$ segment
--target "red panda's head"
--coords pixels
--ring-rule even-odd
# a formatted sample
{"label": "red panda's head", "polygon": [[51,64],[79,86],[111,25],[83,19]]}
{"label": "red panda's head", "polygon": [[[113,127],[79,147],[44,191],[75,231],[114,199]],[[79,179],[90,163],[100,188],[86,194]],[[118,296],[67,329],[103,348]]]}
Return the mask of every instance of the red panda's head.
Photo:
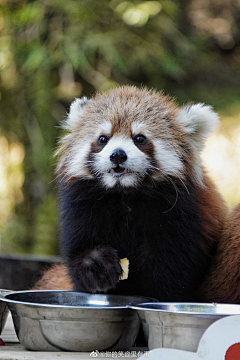
{"label": "red panda's head", "polygon": [[98,94],[90,100],[86,98],[76,99],[71,105],[69,114],[63,125],[68,132],[63,138],[58,153],[62,155],[58,164],[57,173],[60,178],[67,181],[77,178],[82,179],[96,179],[106,188],[112,188],[118,185],[125,187],[133,187],[141,185],[143,179],[150,177],[157,181],[162,181],[170,176],[183,180],[190,175],[201,187],[203,176],[199,154],[203,147],[205,139],[209,133],[215,130],[218,123],[218,115],[212,111],[211,107],[201,104],[189,105],[179,108],[167,97],[159,93],[129,86],[115,89],[108,93]]}

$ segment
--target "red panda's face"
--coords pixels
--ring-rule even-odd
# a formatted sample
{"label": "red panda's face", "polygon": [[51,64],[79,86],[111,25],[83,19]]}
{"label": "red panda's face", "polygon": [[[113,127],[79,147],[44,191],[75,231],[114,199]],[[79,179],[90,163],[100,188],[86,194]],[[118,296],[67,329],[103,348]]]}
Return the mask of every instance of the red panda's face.
{"label": "red panda's face", "polygon": [[[73,178],[88,179],[97,179],[106,188],[113,188],[117,185],[124,187],[138,187],[147,176],[159,181],[171,177],[184,179],[190,171],[200,184],[202,177],[201,166],[198,154],[202,147],[205,134],[211,130],[212,124],[217,122],[217,115],[208,107],[199,104],[179,109],[166,96],[145,90],[139,90],[134,87],[124,87],[112,91],[108,94],[101,94],[89,101],[85,98],[76,100],[71,106],[69,115],[64,126],[69,132],[63,139],[59,150],[62,154],[57,171],[59,176],[69,181]],[[210,124],[205,124],[210,119]]]}
{"label": "red panda's face", "polygon": [[[140,180],[146,175],[151,166],[151,161],[147,155],[143,151],[144,143],[148,143],[144,135],[138,136],[139,142],[137,144],[135,137],[131,138],[120,134],[111,137],[110,135],[101,135],[97,141],[100,151],[91,155],[92,161],[92,166],[93,174],[100,178],[105,187],[110,188],[118,184],[126,187],[137,185]],[[142,144],[140,144],[141,138],[142,140]]]}
{"label": "red panda's face", "polygon": [[[89,156],[89,167],[92,174],[101,180],[102,184],[107,188],[111,188],[118,184],[124,187],[138,186],[146,176],[153,176],[158,174],[158,176],[177,175],[183,170],[183,166],[177,151],[170,147],[166,141],[156,139],[144,121],[140,122],[137,120],[130,123],[130,129],[125,128],[125,131],[120,131],[113,132],[114,123],[108,122],[104,123],[105,130],[101,133],[96,141],[91,143],[91,148]],[[161,156],[161,161],[157,158]]]}

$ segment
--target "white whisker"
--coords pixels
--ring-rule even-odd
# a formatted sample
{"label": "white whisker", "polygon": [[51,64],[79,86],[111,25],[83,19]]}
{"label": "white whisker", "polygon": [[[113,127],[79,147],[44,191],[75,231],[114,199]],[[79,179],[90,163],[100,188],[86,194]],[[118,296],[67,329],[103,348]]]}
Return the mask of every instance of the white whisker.
{"label": "white whisker", "polygon": [[189,196],[189,194],[190,194],[188,189],[186,185],[182,179],[176,174],[175,174],[181,182],[186,190]]}
{"label": "white whisker", "polygon": [[88,164],[93,164],[96,163],[92,160],[87,160],[86,159],[85,164],[90,163]]}
{"label": "white whisker", "polygon": [[149,169],[160,171],[160,169],[156,167],[151,165],[150,163],[149,165]]}
{"label": "white whisker", "polygon": [[176,194],[176,198],[174,203],[171,208],[161,213],[167,213],[172,210],[175,206],[178,200],[178,190],[176,185],[172,180],[171,178],[165,175],[165,177],[173,186],[175,190]]}
{"label": "white whisker", "polygon": [[[188,189],[186,185],[179,175],[176,173],[174,173],[174,177],[175,175],[181,182],[186,190],[189,196],[189,194],[190,194]],[[149,164],[149,169],[160,171],[160,169],[154,166],[150,165]],[[165,177],[167,176],[165,175],[164,175]]]}

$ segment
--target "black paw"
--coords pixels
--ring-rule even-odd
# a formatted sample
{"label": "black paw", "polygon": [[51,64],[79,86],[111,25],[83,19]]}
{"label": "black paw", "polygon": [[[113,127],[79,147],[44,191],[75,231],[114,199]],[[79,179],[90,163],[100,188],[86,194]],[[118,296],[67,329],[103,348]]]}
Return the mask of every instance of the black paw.
{"label": "black paw", "polygon": [[84,291],[94,293],[102,292],[106,292],[110,289],[114,288],[117,284],[122,273],[122,269],[119,262],[120,260],[116,250],[108,246],[98,246],[98,247],[84,251],[83,253],[79,255],[72,265],[70,269],[70,274],[73,280],[75,289],[77,291]]}

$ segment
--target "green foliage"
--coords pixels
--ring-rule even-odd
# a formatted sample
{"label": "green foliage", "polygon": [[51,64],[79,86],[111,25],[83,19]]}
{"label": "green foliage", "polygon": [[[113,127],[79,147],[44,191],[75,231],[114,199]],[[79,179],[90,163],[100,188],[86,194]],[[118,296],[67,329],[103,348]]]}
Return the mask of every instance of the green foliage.
{"label": "green foliage", "polygon": [[37,209],[36,217],[36,221],[34,231],[34,236],[36,240],[33,246],[32,251],[37,254],[43,254],[56,255],[56,248],[58,248],[57,240],[58,236],[57,225],[58,227],[58,217],[55,194],[50,193],[46,196],[45,196],[40,205]]}
{"label": "green foliage", "polygon": [[89,0],[52,0],[7,0],[0,3],[0,130],[11,144],[12,134],[24,146],[26,155],[23,164],[25,179],[23,190],[24,201],[15,206],[1,232],[4,251],[44,252],[53,254],[57,249],[57,225],[54,176],[54,166],[55,160],[52,156],[56,147],[56,142],[60,134],[59,123],[66,115],[70,102],[76,97],[84,95],[90,96],[97,91],[104,91],[121,84],[145,85],[152,88],[162,89],[176,97],[179,103],[195,100],[210,103],[220,110],[235,109],[238,100],[240,75],[238,38],[240,30],[239,11],[239,1],[227,3],[222,0],[212,0],[210,5],[206,0],[200,2],[196,0],[189,1],[159,0],[155,1]]}

